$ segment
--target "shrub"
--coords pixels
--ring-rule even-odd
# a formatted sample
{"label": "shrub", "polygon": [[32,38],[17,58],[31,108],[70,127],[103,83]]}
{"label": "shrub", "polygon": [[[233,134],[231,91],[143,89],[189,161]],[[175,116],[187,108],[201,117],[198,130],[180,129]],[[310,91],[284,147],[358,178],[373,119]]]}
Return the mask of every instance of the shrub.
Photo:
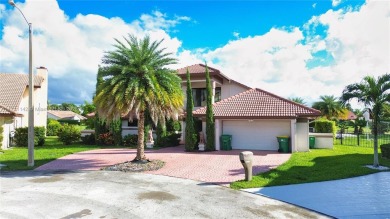
{"label": "shrub", "polygon": [[110,133],[112,133],[113,138],[115,146],[116,145],[121,145],[122,143],[122,121],[119,119],[115,120],[110,123]]}
{"label": "shrub", "polygon": [[68,145],[79,140],[81,136],[81,133],[79,129],[75,126],[74,125],[64,124],[61,128],[58,134],[59,140],[65,144],[66,145]]}
{"label": "shrub", "polygon": [[4,127],[0,126],[0,148],[2,148],[3,134],[3,128]]}
{"label": "shrub", "polygon": [[390,159],[390,144],[383,144],[379,147],[381,148],[382,157],[389,159]]}
{"label": "shrub", "polygon": [[126,146],[136,146],[138,142],[138,135],[134,134],[130,134],[123,137],[123,145]]}
{"label": "shrub", "polygon": [[336,133],[336,129],[335,122],[333,121],[328,120],[324,119],[321,119],[314,122],[315,124],[315,131],[318,133],[331,133],[335,134]]}
{"label": "shrub", "polygon": [[[29,146],[28,145],[28,127],[21,127],[23,128],[19,128],[15,129],[15,134],[14,139],[16,146],[25,147]],[[34,127],[34,145],[39,146],[43,146],[45,142],[45,128],[43,127]]]}
{"label": "shrub", "polygon": [[52,119],[48,119],[47,126],[47,136],[57,136],[59,130],[61,129],[62,125],[56,120]]}
{"label": "shrub", "polygon": [[100,134],[97,139],[98,141],[99,142],[104,145],[113,145],[114,143],[114,139],[112,134],[108,132],[106,133]]}
{"label": "shrub", "polygon": [[[155,146],[162,147],[170,147],[179,145],[180,139],[179,141],[179,136],[180,138],[181,134],[172,133],[170,134],[165,135],[167,136],[163,136],[162,135],[161,140],[158,145]],[[194,134],[195,136],[197,135],[195,134]]]}
{"label": "shrub", "polygon": [[88,145],[94,145],[96,143],[95,138],[95,134],[91,133],[93,134],[91,134],[84,136],[81,137],[82,143]]}
{"label": "shrub", "polygon": [[61,120],[57,120],[62,124],[67,124],[72,125],[70,124],[76,125],[80,125],[80,122],[76,120],[68,119],[59,119]]}

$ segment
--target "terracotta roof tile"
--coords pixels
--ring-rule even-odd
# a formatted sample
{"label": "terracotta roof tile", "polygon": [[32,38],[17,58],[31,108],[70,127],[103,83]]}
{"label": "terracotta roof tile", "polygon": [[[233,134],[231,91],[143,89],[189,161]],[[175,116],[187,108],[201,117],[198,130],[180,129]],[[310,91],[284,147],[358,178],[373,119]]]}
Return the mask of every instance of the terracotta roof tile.
{"label": "terracotta roof tile", "polygon": [[73,118],[75,116],[79,117],[82,120],[87,119],[87,118],[83,116],[78,114],[71,111],[52,110],[48,110],[48,114],[49,113],[53,115],[62,119]]}
{"label": "terracotta roof tile", "polygon": [[[244,92],[223,100],[213,104],[214,118],[285,118],[308,117],[315,117],[320,115],[320,111],[296,103],[260,89],[251,89]],[[193,111],[194,115],[205,115],[207,107],[203,107]]]}
{"label": "terracotta roof tile", "polygon": [[[22,96],[25,90],[28,86],[28,75],[26,74],[0,73],[0,105],[12,111],[17,112],[19,111],[18,107],[19,107]],[[44,79],[42,77],[34,75],[34,87],[39,87]]]}

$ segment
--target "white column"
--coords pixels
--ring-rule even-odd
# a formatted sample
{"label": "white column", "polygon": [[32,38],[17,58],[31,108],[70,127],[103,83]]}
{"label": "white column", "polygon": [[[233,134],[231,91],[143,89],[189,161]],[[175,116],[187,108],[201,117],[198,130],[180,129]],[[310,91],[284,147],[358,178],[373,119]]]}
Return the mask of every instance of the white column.
{"label": "white column", "polygon": [[290,138],[291,144],[291,151],[293,152],[297,151],[296,148],[296,119],[292,119],[294,120],[291,120],[291,134]]}
{"label": "white column", "polygon": [[216,83],[213,79],[211,85],[212,83],[212,103],[216,102],[215,101],[215,93]]}
{"label": "white column", "polygon": [[215,148],[216,150],[220,150],[220,136],[222,133],[222,121],[218,119],[216,119],[215,122]]}

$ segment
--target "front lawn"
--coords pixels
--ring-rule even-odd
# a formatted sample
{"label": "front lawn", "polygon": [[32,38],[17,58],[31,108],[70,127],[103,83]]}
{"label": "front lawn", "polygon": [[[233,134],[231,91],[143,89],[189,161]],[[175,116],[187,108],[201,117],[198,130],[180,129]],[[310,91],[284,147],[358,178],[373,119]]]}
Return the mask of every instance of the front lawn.
{"label": "front lawn", "polygon": [[[273,170],[254,176],[252,181],[248,182],[244,181],[239,181],[231,183],[231,188],[237,189],[263,187],[313,182],[332,180],[354,177],[368,174],[378,172],[363,166],[373,164],[373,148],[350,146],[335,145],[333,150],[329,149],[313,149],[309,152],[301,152],[293,153],[290,159],[285,163]],[[380,165],[390,167],[390,159],[383,159],[379,153]]]}
{"label": "front lawn", "polygon": [[27,165],[28,151],[27,147],[17,147],[7,150],[3,150],[3,153],[0,153],[0,163],[8,166],[2,168],[1,170],[30,170],[56,159],[70,154],[88,150],[97,149],[102,147],[94,145],[83,145],[79,143],[68,145],[64,145],[58,141],[58,137],[52,136],[46,138],[45,146],[35,146],[34,153],[35,167],[28,167]]}

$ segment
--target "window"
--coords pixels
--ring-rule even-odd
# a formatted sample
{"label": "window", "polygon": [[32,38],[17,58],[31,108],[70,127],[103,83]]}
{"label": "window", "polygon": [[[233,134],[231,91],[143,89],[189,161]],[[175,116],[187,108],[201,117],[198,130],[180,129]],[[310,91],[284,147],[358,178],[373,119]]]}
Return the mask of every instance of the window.
{"label": "window", "polygon": [[128,126],[131,127],[135,126],[136,128],[138,125],[138,120],[137,119],[133,119],[133,121],[132,122],[128,121]]}
{"label": "window", "polygon": [[[199,107],[206,106],[206,102],[207,96],[206,88],[193,88],[192,91],[194,103],[194,107]],[[215,90],[215,99],[214,97],[215,102],[217,102],[221,100],[221,89],[220,87],[216,87]]]}

